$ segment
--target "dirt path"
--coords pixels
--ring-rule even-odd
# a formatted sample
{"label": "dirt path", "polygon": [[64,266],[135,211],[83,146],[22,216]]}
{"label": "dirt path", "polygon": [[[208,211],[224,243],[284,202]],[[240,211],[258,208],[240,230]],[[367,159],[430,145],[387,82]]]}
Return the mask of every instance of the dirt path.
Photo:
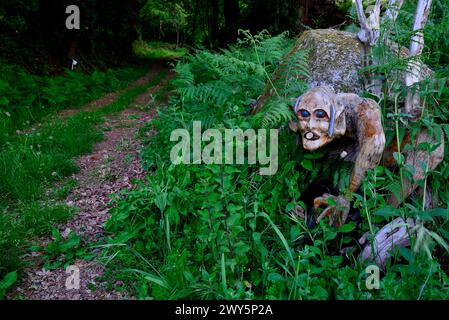
{"label": "dirt path", "polygon": [[109,93],[98,99],[90,102],[80,108],[72,109],[67,109],[62,111],[58,113],[58,116],[63,117],[67,117],[83,111],[93,111],[101,108],[115,101],[123,92],[128,91],[138,86],[142,86],[149,82],[157,76],[161,71],[164,68],[162,62],[160,63],[154,63],[151,67],[149,71],[142,77],[132,83],[127,87],[121,90],[115,92]]}
{"label": "dirt path", "polygon": [[[152,100],[152,95],[162,88],[173,75],[170,71],[166,78],[159,84],[151,88],[136,98],[129,108],[120,113],[107,116],[102,126],[107,129],[104,133],[104,140],[96,145],[92,153],[81,157],[77,161],[80,171],[72,177],[77,180],[77,187],[71,191],[66,200],[67,205],[75,207],[78,212],[72,219],[58,227],[63,237],[74,231],[80,236],[84,245],[96,243],[104,237],[103,231],[103,225],[109,217],[109,207],[110,195],[124,189],[133,188],[133,179],[143,179],[145,174],[140,164],[139,152],[141,147],[139,139],[134,138],[138,129],[153,118],[155,114],[154,107],[149,111],[142,111]],[[63,267],[49,271],[42,269],[42,264],[38,267],[31,267],[26,269],[18,285],[9,293],[8,297],[14,299],[20,298],[27,299],[53,299],[57,300],[66,299],[70,300],[89,299],[126,299],[133,298],[124,293],[107,289],[99,279],[103,273],[105,267],[94,259],[90,261],[76,260],[73,264],[80,270],[80,278],[79,289],[67,289],[66,282],[68,275]],[[109,97],[104,97],[102,101],[97,101],[90,104],[92,109],[98,108],[114,101]],[[148,73],[145,81],[149,81],[161,71],[154,68]],[[28,260],[37,261],[42,253],[29,254]],[[43,246],[52,240],[44,237],[40,242]],[[101,249],[93,249],[94,254],[99,254]],[[114,287],[121,285],[117,282]]]}

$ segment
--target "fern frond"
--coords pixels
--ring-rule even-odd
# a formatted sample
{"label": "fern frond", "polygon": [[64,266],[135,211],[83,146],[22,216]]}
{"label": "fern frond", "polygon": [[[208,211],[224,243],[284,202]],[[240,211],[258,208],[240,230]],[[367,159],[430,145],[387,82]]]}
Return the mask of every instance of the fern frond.
{"label": "fern frond", "polygon": [[396,180],[394,181],[385,187],[385,189],[394,195],[395,195],[396,198],[399,199],[401,198],[401,184],[399,180]]}
{"label": "fern frond", "polygon": [[196,86],[192,86],[178,89],[179,94],[187,100],[189,100],[206,103],[210,105],[224,105],[228,99],[232,96],[233,92],[233,88],[226,84],[221,82],[210,82],[205,84],[200,84]]}
{"label": "fern frond", "polygon": [[294,115],[290,106],[285,100],[281,99],[274,99],[266,104],[263,110],[255,116],[256,122],[261,128],[270,128],[279,127],[279,124],[294,120]]}
{"label": "fern frond", "polygon": [[177,73],[177,77],[173,80],[173,84],[177,87],[182,87],[193,86],[195,82],[195,78],[193,73],[189,64],[178,63],[175,68],[175,72]]}

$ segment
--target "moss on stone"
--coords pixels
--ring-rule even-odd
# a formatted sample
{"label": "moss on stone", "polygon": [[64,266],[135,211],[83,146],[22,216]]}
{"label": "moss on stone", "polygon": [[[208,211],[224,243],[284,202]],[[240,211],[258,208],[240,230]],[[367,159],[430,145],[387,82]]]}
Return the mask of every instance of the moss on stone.
{"label": "moss on stone", "polygon": [[309,80],[311,85],[327,85],[331,86],[338,92],[352,92],[359,93],[363,87],[359,76],[359,72],[363,67],[364,48],[361,42],[357,39],[355,34],[329,29],[322,29],[318,30],[311,30],[304,32],[297,42],[296,49],[300,50],[309,49],[309,64],[311,76]]}

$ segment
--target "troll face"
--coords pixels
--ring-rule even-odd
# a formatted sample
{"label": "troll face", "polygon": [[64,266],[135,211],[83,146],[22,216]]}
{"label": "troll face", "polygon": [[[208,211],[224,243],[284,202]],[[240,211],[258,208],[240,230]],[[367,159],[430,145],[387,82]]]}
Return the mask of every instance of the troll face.
{"label": "troll face", "polygon": [[333,90],[328,87],[317,87],[310,90],[297,99],[295,106],[295,112],[298,118],[298,127],[301,134],[303,147],[307,150],[312,151],[317,149],[329,143],[336,137],[343,135],[346,129],[344,110],[344,107],[336,101],[336,96]]}

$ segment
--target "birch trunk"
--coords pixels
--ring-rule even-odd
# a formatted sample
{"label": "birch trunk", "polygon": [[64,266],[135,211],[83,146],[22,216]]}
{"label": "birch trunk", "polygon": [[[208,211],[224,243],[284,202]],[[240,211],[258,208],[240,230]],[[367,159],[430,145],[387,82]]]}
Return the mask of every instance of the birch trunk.
{"label": "birch trunk", "polygon": [[358,37],[366,46],[371,47],[375,45],[380,34],[380,16],[381,2],[380,0],[376,0],[374,7],[368,18],[366,16],[364,11],[363,6],[362,0],[355,0],[356,9],[361,28],[361,30],[358,34]]}
{"label": "birch trunk", "polygon": [[405,78],[405,83],[408,88],[405,104],[405,112],[408,114],[415,115],[420,109],[420,102],[419,93],[417,89],[411,87],[416,84],[419,80],[422,67],[422,63],[419,59],[424,47],[424,36],[422,31],[428,19],[432,0],[419,0],[416,11],[413,28],[414,34],[412,37],[409,52],[410,60],[408,64],[408,69]]}
{"label": "birch trunk", "polygon": [[[360,41],[364,43],[365,47],[365,56],[366,66],[372,64],[376,64],[376,61],[372,62],[371,59],[371,49],[377,42],[380,35],[380,19],[381,1],[377,0],[368,18],[366,18],[363,6],[362,0],[355,0],[356,9],[361,28],[360,32],[357,35]],[[382,91],[382,80],[376,79],[374,75],[369,72],[366,76],[365,88],[376,96],[381,97]]]}

